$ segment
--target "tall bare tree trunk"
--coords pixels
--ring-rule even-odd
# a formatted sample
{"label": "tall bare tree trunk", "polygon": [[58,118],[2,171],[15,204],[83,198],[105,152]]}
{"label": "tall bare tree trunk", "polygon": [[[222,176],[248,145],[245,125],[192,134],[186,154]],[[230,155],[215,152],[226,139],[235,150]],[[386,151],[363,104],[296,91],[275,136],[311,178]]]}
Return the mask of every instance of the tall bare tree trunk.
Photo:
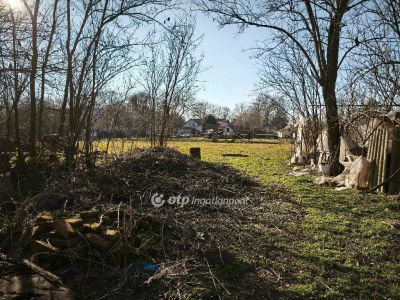
{"label": "tall bare tree trunk", "polygon": [[159,138],[159,145],[160,147],[164,147],[165,146],[166,134],[167,127],[169,119],[169,101],[167,100],[165,100],[163,112],[163,117],[161,121],[160,135]]}
{"label": "tall bare tree trunk", "polygon": [[154,95],[151,100],[151,147],[155,147],[156,139],[156,99]]}
{"label": "tall bare tree trunk", "polygon": [[32,12],[29,7],[26,0],[22,0],[25,6],[28,13],[29,13],[32,25],[32,55],[31,60],[30,83],[30,133],[29,137],[30,147],[30,152],[29,150],[31,156],[36,156],[36,141],[37,131],[36,133],[37,125],[37,113],[36,84],[36,80],[38,61],[38,42],[37,44],[38,36],[38,16],[40,4],[40,0],[35,1],[34,11]]}
{"label": "tall bare tree trunk", "polygon": [[327,84],[329,85],[323,88],[323,93],[325,102],[326,110],[327,127],[328,135],[328,145],[330,153],[331,171],[333,175],[339,174],[342,170],[342,167],[339,162],[340,148],[340,136],[341,138],[339,123],[338,111],[336,101],[336,93],[334,84]]}
{"label": "tall bare tree trunk", "polygon": [[340,123],[337,105],[336,92],[336,88],[339,64],[340,36],[343,16],[346,11],[348,1],[345,0],[341,2],[336,15],[332,18],[328,32],[327,58],[325,71],[323,75],[322,82],[323,95],[326,109],[326,114],[328,134],[328,144],[330,153],[331,171],[332,175],[336,175],[340,173],[343,168],[339,162],[340,148],[340,139],[341,135],[340,130]]}
{"label": "tall bare tree trunk", "polygon": [[[10,105],[9,100],[5,100],[6,119],[6,142],[9,144],[5,146],[8,148],[9,148],[11,140],[12,130],[12,107],[10,107]],[[7,91],[7,93],[5,96],[6,99],[9,99],[9,94]]]}
{"label": "tall bare tree trunk", "polygon": [[57,12],[58,4],[59,0],[54,0],[53,15],[52,17],[53,19],[50,35],[44,59],[41,70],[41,85],[39,105],[38,126],[37,130],[37,134],[39,141],[42,137],[43,131],[43,114],[44,106],[45,86],[46,72],[50,56],[50,52],[52,47],[54,35],[55,35],[57,24]]}
{"label": "tall bare tree trunk", "polygon": [[14,80],[14,99],[13,104],[14,116],[15,136],[15,140],[17,147],[17,168],[21,169],[24,165],[24,158],[23,154],[21,141],[19,129],[19,105],[21,94],[19,83],[19,78],[17,68],[18,65],[17,60],[17,40],[16,21],[14,15],[12,11],[10,11],[12,22],[13,30],[12,28],[13,50],[13,58]]}

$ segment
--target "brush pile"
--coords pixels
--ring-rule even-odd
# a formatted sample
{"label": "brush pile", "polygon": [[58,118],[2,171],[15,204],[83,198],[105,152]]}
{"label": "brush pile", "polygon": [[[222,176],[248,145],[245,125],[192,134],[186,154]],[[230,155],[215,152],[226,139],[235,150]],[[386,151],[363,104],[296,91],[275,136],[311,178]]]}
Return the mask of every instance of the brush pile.
{"label": "brush pile", "polygon": [[[67,172],[54,162],[34,163],[36,175],[18,179],[24,183],[12,206],[2,205],[2,224],[0,232],[0,252],[6,253],[0,261],[6,261],[5,257],[13,263],[0,274],[0,285],[20,279],[24,276],[42,276],[48,281],[55,278],[53,295],[66,287],[79,297],[109,299],[134,295],[138,298],[171,298],[178,290],[180,294],[192,284],[199,285],[197,293],[211,293],[202,283],[194,283],[190,270],[208,268],[212,265],[234,263],[235,259],[228,251],[219,249],[221,245],[235,245],[237,237],[230,232],[240,229],[252,216],[248,207],[237,205],[194,205],[190,203],[183,207],[166,203],[161,208],[155,208],[151,201],[153,194],[161,195],[166,198],[179,195],[191,198],[247,198],[252,206],[279,194],[285,198],[284,191],[262,189],[256,181],[236,170],[227,166],[198,161],[172,149],[157,149],[138,150],[138,152],[128,157],[116,157],[109,161],[105,161],[92,172],[79,171]],[[28,293],[12,285],[6,288],[3,296],[11,295],[22,296]],[[59,297],[67,300],[66,293]],[[43,300],[49,295],[43,292]],[[225,288],[216,286],[216,290]]]}

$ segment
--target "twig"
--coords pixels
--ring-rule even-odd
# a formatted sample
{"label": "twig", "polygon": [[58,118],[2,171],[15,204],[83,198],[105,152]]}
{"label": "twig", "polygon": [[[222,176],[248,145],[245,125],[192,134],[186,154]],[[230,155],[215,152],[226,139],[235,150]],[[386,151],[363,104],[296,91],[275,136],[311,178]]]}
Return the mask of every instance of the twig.
{"label": "twig", "polygon": [[212,279],[214,285],[216,289],[218,289],[215,281],[216,279],[218,282],[228,295],[232,295],[231,294],[226,288],[220,280],[213,274],[209,264],[206,258],[205,260],[207,264],[208,268],[208,269]]}

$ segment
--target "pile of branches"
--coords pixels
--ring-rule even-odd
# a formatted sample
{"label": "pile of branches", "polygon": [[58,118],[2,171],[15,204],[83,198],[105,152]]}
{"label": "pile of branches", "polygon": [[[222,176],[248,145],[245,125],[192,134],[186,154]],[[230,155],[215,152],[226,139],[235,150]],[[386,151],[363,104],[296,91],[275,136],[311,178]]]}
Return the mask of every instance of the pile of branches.
{"label": "pile of branches", "polygon": [[[11,255],[15,261],[27,260],[61,278],[69,278],[68,285],[81,295],[111,298],[129,295],[149,295],[168,298],[178,292],[190,294],[194,284],[199,293],[212,282],[216,293],[226,293],[224,286],[208,276],[205,283],[193,278],[194,274],[212,273],[212,265],[231,263],[235,260],[228,250],[220,248],[237,244],[237,236],[232,232],[240,232],[242,227],[252,220],[254,211],[250,207],[258,207],[261,202],[267,203],[277,198],[288,197],[284,191],[273,187],[267,189],[248,176],[228,166],[199,161],[172,149],[156,148],[138,151],[128,157],[116,157],[100,163],[94,171],[77,170],[73,172],[64,169],[55,162],[35,162],[31,167],[35,169],[18,180],[23,183],[12,205],[2,206],[1,252]],[[151,200],[155,194],[165,199],[178,196],[203,199],[218,198],[240,198],[249,201],[241,205],[201,205],[189,203],[184,207],[166,202],[162,207],[154,207]],[[251,247],[244,237],[242,247]],[[97,295],[86,294],[97,289]],[[150,273],[145,270],[150,263]],[[63,259],[51,259],[61,255]],[[67,228],[60,228],[61,223]],[[69,237],[68,228],[72,233]]]}

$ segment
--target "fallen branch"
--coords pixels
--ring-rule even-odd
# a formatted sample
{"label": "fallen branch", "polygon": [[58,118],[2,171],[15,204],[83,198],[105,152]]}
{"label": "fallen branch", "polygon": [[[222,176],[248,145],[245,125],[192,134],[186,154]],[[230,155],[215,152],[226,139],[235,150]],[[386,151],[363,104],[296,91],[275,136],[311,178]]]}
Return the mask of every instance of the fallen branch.
{"label": "fallen branch", "polygon": [[33,263],[26,259],[22,260],[21,264],[29,269],[35,273],[41,276],[47,280],[52,283],[61,285],[61,278],[54,274],[48,271]]}

